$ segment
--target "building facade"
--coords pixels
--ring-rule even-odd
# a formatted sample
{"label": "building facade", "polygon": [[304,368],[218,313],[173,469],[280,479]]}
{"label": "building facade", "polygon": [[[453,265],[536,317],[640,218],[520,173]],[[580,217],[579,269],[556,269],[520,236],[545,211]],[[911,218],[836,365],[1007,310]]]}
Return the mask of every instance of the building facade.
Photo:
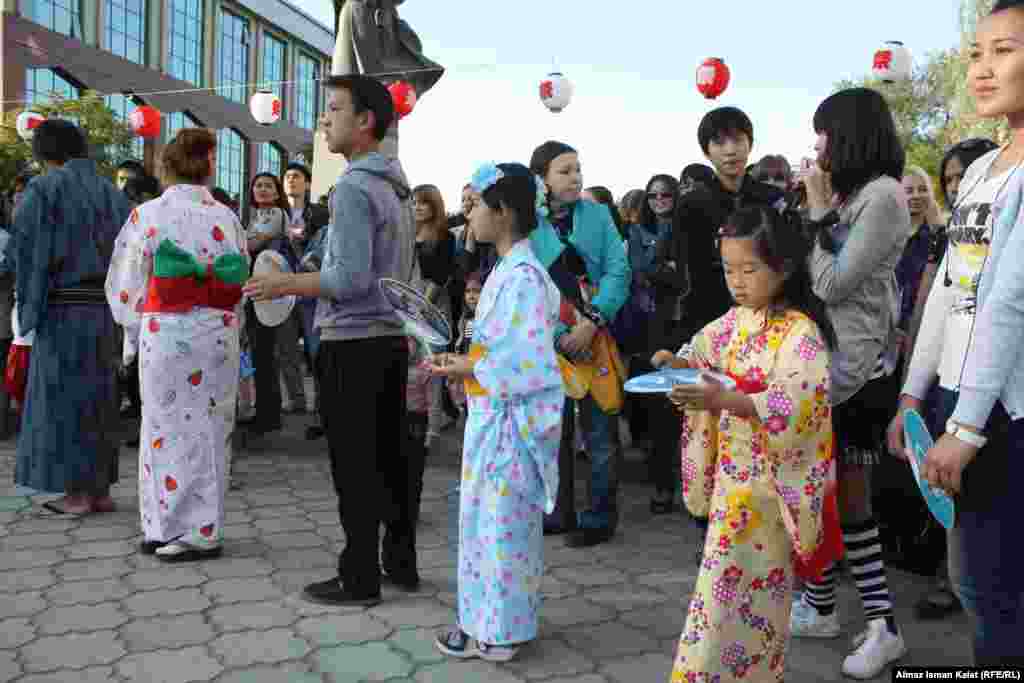
{"label": "building facade", "polygon": [[[22,108],[55,92],[70,99],[87,89],[105,94],[108,106],[124,119],[137,104],[151,104],[164,114],[160,139],[135,142],[136,155],[154,170],[161,146],[183,127],[202,126],[218,131],[217,184],[245,203],[249,177],[262,170],[280,173],[289,160],[312,147],[314,130],[324,99],[319,79],[329,73],[334,42],[333,32],[284,0],[2,0],[4,8],[0,37],[3,51],[0,93],[5,109]],[[280,124],[262,126],[253,120],[248,107],[249,99],[259,86],[274,91],[284,100],[284,118]]]}

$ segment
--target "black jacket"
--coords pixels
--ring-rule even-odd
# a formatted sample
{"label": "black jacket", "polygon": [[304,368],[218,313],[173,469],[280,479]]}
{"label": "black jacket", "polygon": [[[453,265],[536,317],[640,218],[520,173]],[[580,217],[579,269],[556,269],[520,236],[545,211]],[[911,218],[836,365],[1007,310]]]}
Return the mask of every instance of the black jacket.
{"label": "black jacket", "polygon": [[771,206],[781,209],[785,194],[774,186],[745,177],[738,192],[732,192],[724,188],[716,176],[712,182],[695,185],[678,199],[673,221],[673,232],[666,260],[687,264],[686,272],[677,268],[676,277],[689,277],[689,292],[684,317],[687,334],[691,336],[727,312],[733,303],[726,284],[718,244],[718,231],[735,210],[752,206]]}

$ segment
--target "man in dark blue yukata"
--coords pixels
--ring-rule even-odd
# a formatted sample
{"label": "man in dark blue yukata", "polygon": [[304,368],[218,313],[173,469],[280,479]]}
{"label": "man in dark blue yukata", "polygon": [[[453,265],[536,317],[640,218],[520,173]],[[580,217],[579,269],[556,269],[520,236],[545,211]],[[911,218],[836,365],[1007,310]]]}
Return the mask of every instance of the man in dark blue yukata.
{"label": "man in dark blue yukata", "polygon": [[28,186],[14,220],[6,255],[15,272],[18,322],[23,333],[35,331],[21,431],[17,443],[15,483],[41,492],[66,494],[63,498],[43,504],[52,513],[78,515],[114,510],[109,490],[118,477],[117,407],[115,327],[103,288],[116,237],[132,211],[127,197],[98,173],[94,162],[87,158],[87,140],[82,131],[68,120],[47,120],[36,129],[32,142],[34,155],[47,171]]}

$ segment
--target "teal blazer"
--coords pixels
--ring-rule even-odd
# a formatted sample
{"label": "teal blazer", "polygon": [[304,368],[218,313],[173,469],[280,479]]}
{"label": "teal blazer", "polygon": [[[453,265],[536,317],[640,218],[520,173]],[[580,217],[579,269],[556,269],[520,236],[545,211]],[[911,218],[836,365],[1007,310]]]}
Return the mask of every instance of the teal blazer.
{"label": "teal blazer", "polygon": [[[589,280],[598,287],[591,304],[600,311],[605,320],[610,324],[629,297],[631,273],[626,247],[615,225],[608,208],[602,204],[581,199],[575,205],[573,216],[573,228],[568,240],[574,247],[585,262]],[[556,229],[545,217],[540,217],[538,227],[530,234],[530,242],[535,255],[545,268],[549,268],[566,248]]]}

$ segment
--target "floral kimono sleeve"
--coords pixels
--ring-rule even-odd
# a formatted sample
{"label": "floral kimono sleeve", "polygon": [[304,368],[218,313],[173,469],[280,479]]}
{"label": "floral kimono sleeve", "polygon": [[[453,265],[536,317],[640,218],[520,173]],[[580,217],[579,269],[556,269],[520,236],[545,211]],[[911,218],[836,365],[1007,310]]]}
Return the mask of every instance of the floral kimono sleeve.
{"label": "floral kimono sleeve", "polygon": [[[697,518],[706,518],[709,514],[717,465],[718,425],[720,414],[707,411],[697,411],[687,410],[683,419],[683,427],[680,441],[682,498],[687,508]],[[719,351],[731,336],[732,327],[728,323],[728,315],[712,322],[694,336],[685,359],[690,367],[708,370],[721,368]]]}
{"label": "floral kimono sleeve", "polygon": [[777,362],[766,391],[751,396],[761,422],[766,441],[766,449],[783,520],[796,552],[803,559],[808,559],[817,550],[823,538],[823,507],[827,483],[834,479],[833,466],[831,413],[828,400],[830,355],[816,325],[808,319],[800,317],[789,329],[778,351]]}
{"label": "floral kimono sleeve", "polygon": [[473,373],[475,378],[491,397],[503,401],[524,397],[554,387],[562,387],[562,382],[554,350],[553,335],[557,310],[548,302],[548,288],[543,275],[528,264],[521,264],[502,276],[501,290],[496,294],[493,308],[475,326],[474,337],[485,349],[483,356],[475,364]]}
{"label": "floral kimono sleeve", "polygon": [[136,357],[138,349],[138,340],[141,324],[141,311],[147,292],[152,265],[152,255],[147,246],[138,209],[134,209],[118,235],[106,279],[106,295],[115,322],[124,328],[123,362],[127,365]]}

